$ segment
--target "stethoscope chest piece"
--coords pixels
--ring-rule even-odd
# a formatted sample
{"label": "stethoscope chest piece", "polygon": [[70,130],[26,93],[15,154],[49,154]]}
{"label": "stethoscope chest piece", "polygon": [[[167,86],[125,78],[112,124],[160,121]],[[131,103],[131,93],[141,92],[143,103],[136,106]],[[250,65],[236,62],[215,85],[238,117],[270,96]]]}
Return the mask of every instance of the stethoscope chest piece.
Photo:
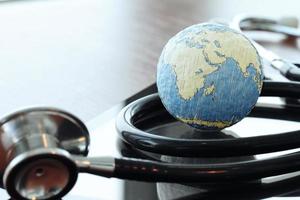
{"label": "stethoscope chest piece", "polygon": [[77,165],[70,159],[70,155],[86,156],[88,152],[89,142],[90,141],[88,131],[82,122],[71,114],[57,109],[47,108],[35,108],[20,111],[6,117],[0,122],[0,154],[3,156],[0,168],[3,181],[3,186],[12,197],[19,199],[44,199],[62,196],[70,190],[76,182],[77,176]]}

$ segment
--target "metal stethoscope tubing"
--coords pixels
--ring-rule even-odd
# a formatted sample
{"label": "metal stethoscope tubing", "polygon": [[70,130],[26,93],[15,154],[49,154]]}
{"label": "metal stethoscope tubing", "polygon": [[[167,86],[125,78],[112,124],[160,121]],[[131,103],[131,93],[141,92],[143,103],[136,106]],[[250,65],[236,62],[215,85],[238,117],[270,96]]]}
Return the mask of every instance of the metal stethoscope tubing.
{"label": "metal stethoscope tubing", "polygon": [[[246,15],[239,15],[235,17],[230,25],[233,28],[239,31],[247,30],[248,31],[257,30],[273,32],[277,33],[281,33],[291,37],[300,37],[300,30],[296,28],[298,27],[298,22],[296,18],[290,17],[282,18],[278,20],[265,18],[263,17],[258,17]],[[260,45],[254,41],[251,41],[256,48],[261,56],[269,62],[270,62],[271,66],[280,72],[285,77],[290,80],[296,81],[300,81],[300,69],[293,64],[280,57],[274,53],[264,48]]]}
{"label": "metal stethoscope tubing", "polygon": [[[280,156],[267,159],[225,163],[203,164],[179,164],[128,158],[100,157],[92,158],[86,157],[89,145],[89,137],[87,129],[81,121],[71,114],[60,110],[49,108],[35,108],[17,112],[0,121],[1,145],[1,153],[7,157],[2,163],[3,171],[3,186],[14,199],[56,199],[62,197],[72,188],[76,181],[78,173],[88,173],[101,176],[142,181],[163,182],[209,182],[253,180],[300,170],[300,152]],[[255,141],[250,138],[237,138],[232,140],[198,140],[206,143],[206,147],[215,148],[215,142],[229,143],[234,145],[235,140],[237,147],[246,142],[261,144],[266,144],[271,142],[264,152],[271,152],[279,146],[283,145],[284,149],[300,147],[299,131],[267,136],[256,136]],[[131,123],[138,121],[147,121],[148,116],[139,116],[140,112],[145,110],[145,105],[138,103],[144,100],[155,107],[160,106],[157,95],[151,95],[130,104],[124,108],[117,119],[117,128],[122,138],[127,137],[128,131],[139,134],[141,130]],[[263,96],[283,96],[300,99],[300,84],[295,82],[285,83],[265,81],[262,93]],[[146,136],[142,134],[135,138],[137,140],[144,139],[144,146]],[[269,106],[261,106],[262,109],[269,110]],[[222,145],[218,150],[226,149],[226,145]],[[150,135],[148,144],[152,142],[151,137],[157,137]],[[299,117],[294,118],[289,120],[299,121]],[[155,118],[161,118],[157,112]],[[285,107],[279,109],[284,112]],[[242,155],[248,153],[241,151]],[[231,151],[225,151],[230,155]],[[295,107],[296,111],[300,108]],[[283,137],[287,138],[282,141]]]}

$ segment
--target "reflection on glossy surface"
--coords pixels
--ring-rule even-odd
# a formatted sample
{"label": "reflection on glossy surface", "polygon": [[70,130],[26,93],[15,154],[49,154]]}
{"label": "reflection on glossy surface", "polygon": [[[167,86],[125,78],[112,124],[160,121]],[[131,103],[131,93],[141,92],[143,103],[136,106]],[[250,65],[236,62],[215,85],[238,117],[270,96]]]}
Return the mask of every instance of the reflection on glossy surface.
{"label": "reflection on glossy surface", "polygon": [[[157,192],[160,199],[168,200],[175,199],[209,199],[213,198],[240,199],[258,199],[276,196],[282,196],[297,195],[298,187],[297,181],[299,181],[299,173],[294,173],[281,176],[281,178],[277,177],[272,177],[267,180],[263,179],[250,182],[232,182],[224,184],[217,183],[203,184],[179,184],[157,183]],[[246,137],[268,133],[273,134],[283,131],[292,131],[300,128],[300,124],[296,122],[291,122],[280,120],[259,119],[255,118],[249,118],[233,127],[220,132],[205,132],[196,130],[178,122],[173,122],[152,128],[150,131],[156,134],[170,137],[191,139],[192,138],[205,139],[239,137]],[[203,163],[226,162],[241,160],[251,160],[256,159],[256,156],[238,157],[232,158],[185,158],[166,156],[139,151],[132,149],[127,145],[121,142],[120,143],[120,149],[124,156],[158,159],[168,162],[185,163]],[[270,154],[264,155],[264,159],[275,155]],[[282,199],[289,199],[287,196]],[[279,152],[282,153],[290,153],[288,152]]]}
{"label": "reflection on glossy surface", "polygon": [[65,165],[53,159],[41,159],[26,166],[18,173],[17,177],[20,177],[20,179],[16,179],[15,186],[16,184],[16,190],[25,198],[31,199],[48,198],[55,195],[59,193],[65,188],[68,183],[69,179],[69,175],[68,168],[65,167]]}
{"label": "reflection on glossy surface", "polygon": [[[250,182],[238,182],[234,183],[230,182],[221,184],[215,183],[203,183],[199,184],[195,183],[189,183],[182,184],[172,183],[157,183],[157,192],[160,200],[165,200],[181,198],[201,193],[204,193],[213,189],[220,188],[233,187],[237,185],[246,185],[250,186]],[[151,132],[170,137],[190,139],[217,139],[237,137],[237,133],[227,130],[222,131],[224,132],[214,131],[200,131],[187,126],[185,124],[178,122],[172,122],[174,123],[169,123],[162,126],[155,127],[151,129]],[[200,164],[222,163],[251,160],[255,159],[254,156],[233,157],[221,158],[188,158],[165,156],[161,156],[159,159],[165,162],[177,163],[188,164]],[[256,183],[261,181],[257,180],[258,181],[251,182],[251,184]]]}

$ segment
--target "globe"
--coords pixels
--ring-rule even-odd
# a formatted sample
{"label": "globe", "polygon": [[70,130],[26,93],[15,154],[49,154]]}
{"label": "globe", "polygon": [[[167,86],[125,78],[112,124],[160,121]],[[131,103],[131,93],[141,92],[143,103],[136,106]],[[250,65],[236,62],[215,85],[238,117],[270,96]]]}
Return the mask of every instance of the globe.
{"label": "globe", "polygon": [[158,61],[157,70],[157,86],[159,95],[163,104],[169,113],[179,120],[196,128],[207,130],[213,130],[222,129],[238,122],[248,115],[256,103],[262,88],[262,70],[260,58],[257,51],[250,41],[242,34],[224,25],[209,23],[204,23],[191,26],[183,30],[170,39],[165,46]]}

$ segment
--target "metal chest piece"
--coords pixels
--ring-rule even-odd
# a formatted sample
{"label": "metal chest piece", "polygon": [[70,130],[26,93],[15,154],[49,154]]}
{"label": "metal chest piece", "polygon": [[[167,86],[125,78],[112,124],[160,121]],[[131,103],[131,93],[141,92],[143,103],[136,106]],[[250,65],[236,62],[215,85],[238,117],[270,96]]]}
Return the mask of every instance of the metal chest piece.
{"label": "metal chest piece", "polygon": [[73,186],[77,179],[77,166],[70,159],[70,154],[85,156],[87,155],[90,142],[89,134],[87,129],[83,123],[76,117],[64,111],[52,108],[32,108],[16,112],[4,118],[0,122],[0,174],[4,184],[0,186],[5,188],[12,197],[19,199],[44,199],[58,197],[68,192]]}

